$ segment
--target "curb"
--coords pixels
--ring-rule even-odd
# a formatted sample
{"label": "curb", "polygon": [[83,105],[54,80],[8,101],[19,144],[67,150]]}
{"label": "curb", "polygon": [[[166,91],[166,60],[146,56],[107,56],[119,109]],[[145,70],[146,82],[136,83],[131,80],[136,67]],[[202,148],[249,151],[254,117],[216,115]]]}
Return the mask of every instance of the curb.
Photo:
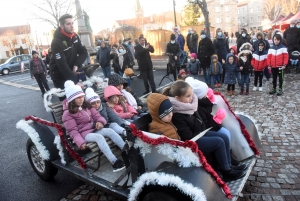
{"label": "curb", "polygon": [[37,87],[35,87],[27,85],[19,84],[7,81],[0,79],[0,83],[12,86],[19,88],[23,88],[33,90],[39,91],[41,90]]}

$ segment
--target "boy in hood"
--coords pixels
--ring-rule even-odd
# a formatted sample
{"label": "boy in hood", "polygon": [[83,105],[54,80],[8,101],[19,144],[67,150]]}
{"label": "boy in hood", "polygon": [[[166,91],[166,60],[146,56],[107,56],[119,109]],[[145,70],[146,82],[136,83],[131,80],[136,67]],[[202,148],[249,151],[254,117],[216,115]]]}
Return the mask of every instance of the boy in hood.
{"label": "boy in hood", "polygon": [[230,53],[228,53],[226,57],[226,63],[225,60],[222,60],[223,64],[223,68],[225,71],[225,76],[224,83],[227,84],[228,84],[227,89],[227,93],[225,93],[229,96],[234,95],[236,95],[235,88],[236,81],[235,77],[235,73],[239,71],[238,66],[237,68],[237,64],[235,61],[235,56]]}
{"label": "boy in hood", "polygon": [[[268,68],[272,70],[273,80],[273,86],[272,90],[268,93],[271,95],[277,93],[278,97],[279,96],[283,94],[282,88],[283,86],[284,68],[285,70],[287,63],[288,65],[288,55],[287,48],[282,43],[283,39],[282,34],[280,31],[273,36],[273,43],[274,45],[269,49],[267,58],[267,62]],[[278,91],[276,91],[277,83],[277,77],[279,77],[279,87]]]}
{"label": "boy in hood", "polygon": [[198,79],[198,75],[200,74],[200,63],[198,59],[197,60],[197,55],[194,53],[193,52],[190,56],[190,60],[187,67],[188,74],[189,74],[193,77],[195,78],[193,79]]}
{"label": "boy in hood", "polygon": [[[231,48],[230,46],[229,52],[233,55],[234,55],[236,63],[238,63],[237,47],[236,46],[232,46]],[[235,72],[235,76],[237,80],[238,86],[240,86],[241,80],[241,73],[239,72]],[[224,81],[225,71],[225,70],[223,70],[223,79]]]}
{"label": "boy in hood", "polygon": [[212,76],[214,80],[214,85],[215,87],[219,87],[221,86],[220,81],[221,83],[221,75],[223,72],[222,66],[220,62],[218,62],[218,57],[215,53],[214,55],[212,55],[211,63],[209,71],[209,76]]}

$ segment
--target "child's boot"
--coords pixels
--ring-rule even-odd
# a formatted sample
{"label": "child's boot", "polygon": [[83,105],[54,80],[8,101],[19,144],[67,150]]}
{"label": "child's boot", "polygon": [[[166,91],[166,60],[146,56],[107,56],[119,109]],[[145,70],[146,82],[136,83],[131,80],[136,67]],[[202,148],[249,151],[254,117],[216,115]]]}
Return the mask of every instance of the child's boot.
{"label": "child's boot", "polygon": [[237,94],[234,89],[233,91],[232,89],[232,95],[236,96]]}
{"label": "child's boot", "polygon": [[281,96],[283,93],[281,88],[280,87],[277,93],[277,96]]}
{"label": "child's boot", "polygon": [[229,96],[233,95],[231,93],[231,90],[227,90],[227,95]]}
{"label": "child's boot", "polygon": [[262,92],[263,91],[262,87],[259,87],[259,91]]}
{"label": "child's boot", "polygon": [[245,95],[249,95],[249,89],[246,89]]}
{"label": "child's boot", "polygon": [[241,88],[240,95],[243,95],[244,89]]}

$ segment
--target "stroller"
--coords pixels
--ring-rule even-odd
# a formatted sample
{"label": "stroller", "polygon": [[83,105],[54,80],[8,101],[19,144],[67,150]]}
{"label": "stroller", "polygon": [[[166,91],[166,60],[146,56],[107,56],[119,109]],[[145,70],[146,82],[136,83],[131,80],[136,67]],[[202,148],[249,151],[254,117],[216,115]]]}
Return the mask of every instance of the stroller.
{"label": "stroller", "polygon": [[296,73],[300,73],[300,52],[298,51],[292,51],[290,54],[289,59],[290,65],[286,71],[286,73],[290,73],[290,70],[295,68],[296,72]]}

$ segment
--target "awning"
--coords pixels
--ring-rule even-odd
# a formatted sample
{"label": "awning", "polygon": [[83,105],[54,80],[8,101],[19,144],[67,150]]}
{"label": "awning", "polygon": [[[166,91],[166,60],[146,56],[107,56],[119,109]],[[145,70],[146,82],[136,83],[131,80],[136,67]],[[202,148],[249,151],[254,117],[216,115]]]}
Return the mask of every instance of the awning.
{"label": "awning", "polygon": [[293,20],[297,20],[300,19],[300,11],[297,13],[292,17],[286,20],[280,22],[281,26],[282,25],[290,24]]}
{"label": "awning", "polygon": [[271,22],[273,24],[275,24],[285,18],[285,16],[284,15],[280,15],[280,16],[276,18],[276,19]]}

